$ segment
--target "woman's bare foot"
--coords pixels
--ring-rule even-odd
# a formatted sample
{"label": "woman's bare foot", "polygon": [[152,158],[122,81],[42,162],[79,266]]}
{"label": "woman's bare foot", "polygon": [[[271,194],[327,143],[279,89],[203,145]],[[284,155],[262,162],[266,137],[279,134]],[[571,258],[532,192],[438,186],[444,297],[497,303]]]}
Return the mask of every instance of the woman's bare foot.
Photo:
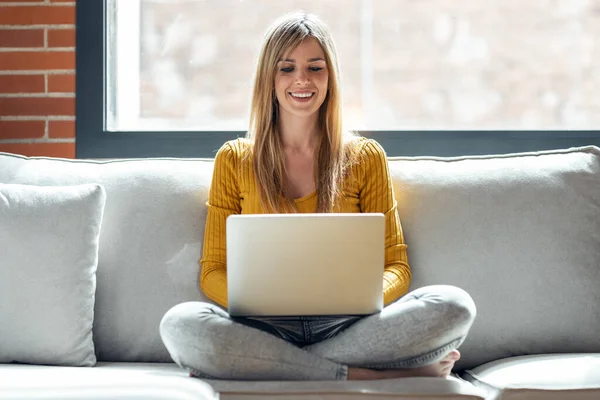
{"label": "woman's bare foot", "polygon": [[437,363],[418,368],[402,369],[377,370],[358,368],[348,368],[348,380],[367,380],[388,379],[404,377],[441,377],[446,378],[450,373],[456,361],[460,360],[460,354],[457,350],[453,350],[443,359]]}

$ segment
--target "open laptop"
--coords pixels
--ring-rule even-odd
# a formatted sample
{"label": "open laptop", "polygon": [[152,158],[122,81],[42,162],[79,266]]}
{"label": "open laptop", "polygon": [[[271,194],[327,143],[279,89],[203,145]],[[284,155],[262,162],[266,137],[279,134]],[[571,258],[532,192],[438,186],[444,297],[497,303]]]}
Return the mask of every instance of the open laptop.
{"label": "open laptop", "polygon": [[350,214],[267,214],[231,215],[226,222],[228,303],[228,312],[233,316],[306,316],[329,315],[365,315],[381,311],[383,304],[383,285],[385,224],[383,214],[354,213]]}

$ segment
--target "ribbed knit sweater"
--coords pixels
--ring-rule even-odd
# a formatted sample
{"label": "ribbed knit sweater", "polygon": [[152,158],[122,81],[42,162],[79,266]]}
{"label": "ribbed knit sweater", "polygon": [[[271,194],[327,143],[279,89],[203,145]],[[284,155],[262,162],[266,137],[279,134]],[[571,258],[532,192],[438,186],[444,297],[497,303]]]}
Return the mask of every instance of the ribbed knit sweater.
{"label": "ribbed knit sweater", "polygon": [[[203,254],[200,262],[202,269],[200,280],[200,285],[206,297],[227,308],[226,237],[226,218],[232,214],[260,214],[264,213],[254,175],[252,163],[249,157],[244,157],[250,147],[250,143],[244,139],[237,139],[225,143],[219,150],[214,161],[214,171],[207,204],[208,211],[204,237]],[[404,241],[386,155],[383,149],[376,141],[369,139],[361,139],[359,155],[356,164],[351,167],[350,179],[346,179],[343,191],[344,195],[335,200],[334,212],[351,213],[382,213],[385,217],[385,263],[383,277],[383,287],[384,303],[388,304],[407,292],[411,277]],[[294,200],[298,213],[315,213],[317,208],[317,192]]]}

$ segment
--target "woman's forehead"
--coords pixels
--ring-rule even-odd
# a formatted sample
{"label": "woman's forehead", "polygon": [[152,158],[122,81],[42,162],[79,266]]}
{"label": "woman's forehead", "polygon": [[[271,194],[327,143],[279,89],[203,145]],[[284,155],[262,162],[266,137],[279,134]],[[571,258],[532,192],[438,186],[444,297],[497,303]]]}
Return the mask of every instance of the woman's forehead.
{"label": "woman's forehead", "polygon": [[315,38],[311,37],[305,39],[297,46],[289,51],[283,53],[283,57],[278,61],[294,62],[307,61],[311,62],[325,60],[325,53],[319,42]]}

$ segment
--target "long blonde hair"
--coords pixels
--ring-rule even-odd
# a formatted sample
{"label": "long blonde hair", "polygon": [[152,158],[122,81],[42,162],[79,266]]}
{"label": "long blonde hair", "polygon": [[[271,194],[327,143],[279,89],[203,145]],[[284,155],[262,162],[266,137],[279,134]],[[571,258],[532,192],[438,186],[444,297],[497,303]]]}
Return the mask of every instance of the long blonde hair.
{"label": "long blonde hair", "polygon": [[253,167],[263,206],[267,212],[293,212],[297,210],[286,186],[286,174],[282,144],[278,129],[278,102],[275,94],[274,83],[278,61],[308,38],[313,38],[318,41],[324,52],[329,74],[327,95],[319,111],[318,125],[322,135],[318,146],[316,180],[318,199],[317,212],[332,212],[337,195],[341,194],[346,172],[354,159],[356,135],[343,131],[340,81],[337,55],[331,35],[325,24],[316,16],[302,12],[287,14],[275,21],[267,31],[261,49],[256,69],[250,113],[250,128],[246,137],[252,142],[252,150],[249,154],[252,158]]}

